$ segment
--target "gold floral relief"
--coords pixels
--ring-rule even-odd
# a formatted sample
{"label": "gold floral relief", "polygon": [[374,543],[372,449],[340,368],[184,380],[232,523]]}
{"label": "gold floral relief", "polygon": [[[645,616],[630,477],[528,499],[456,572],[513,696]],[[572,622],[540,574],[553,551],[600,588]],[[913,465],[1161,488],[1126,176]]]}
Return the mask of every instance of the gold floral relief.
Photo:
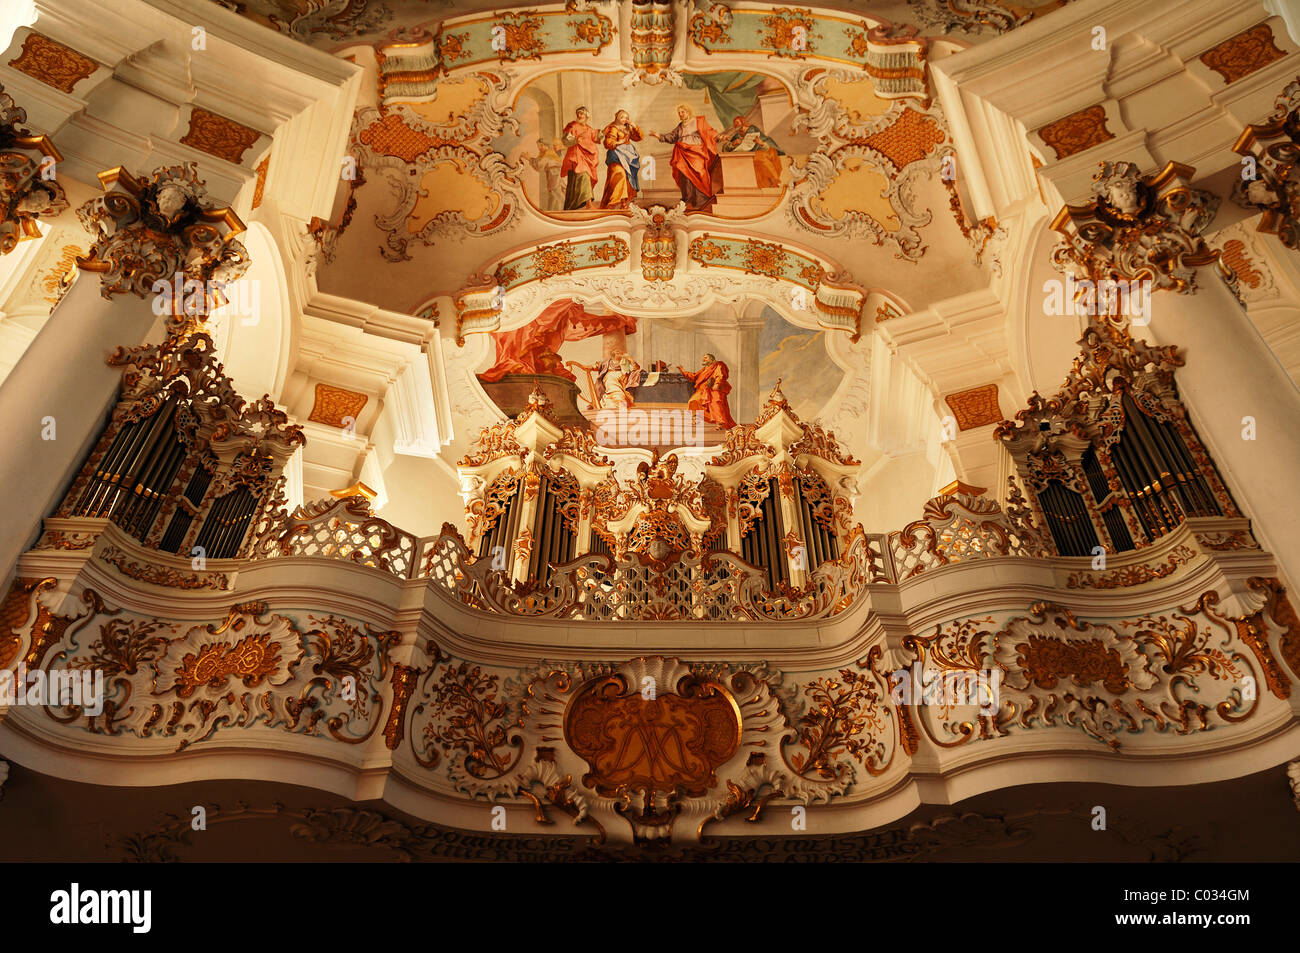
{"label": "gold floral relief", "polygon": [[1259,288],[1263,282],[1264,276],[1251,260],[1246,250],[1245,243],[1238,239],[1232,239],[1225,243],[1222,250],[1221,261],[1229,267],[1241,282],[1253,289]]}
{"label": "gold floral relief", "polygon": [[18,653],[22,643],[22,631],[31,614],[30,605],[32,592],[50,588],[56,583],[53,578],[42,580],[18,578],[14,580],[8,593],[0,604],[0,671],[10,667]]}
{"label": "gold floral relief", "polygon": [[225,573],[188,573],[177,569],[148,562],[141,563],[130,559],[127,554],[111,544],[99,554],[99,558],[130,578],[155,585],[182,590],[222,590],[230,588],[229,576]]}
{"label": "gold floral relief", "polygon": [[241,163],[244,152],[259,140],[260,133],[235,121],[195,106],[191,113],[189,130],[179,142],[235,164]]}
{"label": "gold floral relief", "polygon": [[553,245],[539,247],[532,253],[532,261],[535,277],[539,280],[571,273],[577,266],[570,242],[564,242]]}
{"label": "gold floral relief", "polygon": [[251,206],[254,210],[262,204],[269,168],[270,156],[269,152],[256,167],[256,172],[257,176],[253,193]]}
{"label": "gold floral relief", "polygon": [[815,777],[822,780],[835,780],[851,775],[850,757],[863,765],[871,776],[882,774],[888,763],[882,763],[878,736],[885,728],[880,691],[874,676],[874,662],[879,658],[879,649],[874,649],[871,655],[872,672],[868,673],[845,669],[839,671],[839,677],[819,677],[804,685],[802,690],[809,704],[806,713],[798,720],[796,740],[791,744],[797,750],[786,754],[787,763],[800,777]]}
{"label": "gold floral relief", "polygon": [[1106,646],[1099,639],[1071,640],[1032,635],[1017,647],[1017,661],[1027,680],[1041,689],[1055,689],[1063,678],[1083,689],[1098,682],[1108,691],[1117,695],[1125,693],[1129,687],[1127,667],[1119,652]]}
{"label": "gold floral relief", "polygon": [[1096,105],[1062,118],[1039,129],[1038,136],[1056,152],[1057,160],[1064,159],[1113,138],[1114,134],[1106,128],[1107,119],[1103,105]]}
{"label": "gold floral relief", "polygon": [[315,388],[315,400],[308,419],[328,426],[343,427],[347,418],[351,418],[354,424],[368,401],[367,395],[326,384],[318,383]]}
{"label": "gold floral relief", "polygon": [[235,644],[213,643],[202,646],[198,652],[185,655],[176,673],[173,686],[179,698],[187,698],[200,686],[221,687],[232,678],[241,679],[246,687],[255,687],[267,677],[277,672],[280,666],[280,645],[274,641],[269,633],[249,635]]}
{"label": "gold floral relief", "polygon": [[1276,44],[1269,23],[1262,23],[1226,40],[1202,54],[1199,58],[1204,65],[1219,73],[1226,83],[1230,84],[1286,55]]}
{"label": "gold floral relief", "polygon": [[1067,588],[1090,588],[1103,589],[1124,588],[1136,586],[1171,575],[1179,566],[1188,563],[1197,556],[1196,552],[1187,546],[1180,546],[1172,551],[1165,562],[1151,565],[1137,564],[1120,568],[1111,572],[1098,575],[1082,572],[1071,574],[1067,580]]}
{"label": "gold floral relief", "polygon": [[693,239],[688,249],[688,257],[692,260],[697,261],[706,266],[711,262],[725,256],[725,252],[716,242],[708,241],[707,233],[703,238]]}
{"label": "gold floral relief", "polygon": [[45,294],[43,300],[51,305],[57,305],[69,289],[77,271],[76,266],[76,259],[86,254],[86,250],[74,245],[64,245],[61,250],[59,259],[55,264],[41,279],[41,287]]}
{"label": "gold floral relief", "polygon": [[92,75],[98,67],[96,61],[39,33],[33,32],[25,38],[20,55],[7,64],[12,67],[64,93],[70,93],[78,82]]}
{"label": "gold floral relief", "polygon": [[757,274],[775,278],[782,277],[787,261],[786,253],[779,245],[751,239],[746,245],[743,254],[744,268],[747,273]]}
{"label": "gold floral relief", "polygon": [[947,395],[944,399],[953,412],[959,430],[964,431],[1000,422],[1002,418],[998,400],[996,384],[988,384]]}
{"label": "gold floral relief", "polygon": [[389,750],[396,750],[405,735],[405,718],[408,702],[421,674],[421,669],[395,662],[392,673],[393,698],[388,718],[384,730],[385,743]]}

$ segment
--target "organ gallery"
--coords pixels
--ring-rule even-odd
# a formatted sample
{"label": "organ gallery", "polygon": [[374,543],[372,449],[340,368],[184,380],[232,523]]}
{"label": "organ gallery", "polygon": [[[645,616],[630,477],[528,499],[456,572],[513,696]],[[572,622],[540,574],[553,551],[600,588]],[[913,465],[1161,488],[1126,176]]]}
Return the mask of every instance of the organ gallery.
{"label": "organ gallery", "polygon": [[[20,0],[0,10],[0,487],[0,831],[11,861],[1294,860],[1300,841],[1300,528],[1290,493],[1299,472],[1300,32],[1279,5],[1219,0],[850,0],[810,7],[687,0],[569,0],[559,3],[269,0]],[[196,805],[219,839],[191,825]]]}

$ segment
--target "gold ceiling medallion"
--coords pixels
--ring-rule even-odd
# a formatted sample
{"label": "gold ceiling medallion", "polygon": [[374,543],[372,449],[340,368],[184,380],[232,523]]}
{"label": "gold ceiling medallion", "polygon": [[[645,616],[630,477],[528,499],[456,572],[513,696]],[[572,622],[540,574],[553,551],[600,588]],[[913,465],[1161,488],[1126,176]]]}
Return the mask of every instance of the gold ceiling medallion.
{"label": "gold ceiling medallion", "polygon": [[237,165],[241,163],[243,154],[261,138],[261,133],[223,116],[195,106],[191,112],[188,132],[179,142]]}
{"label": "gold ceiling medallion", "polygon": [[351,424],[354,428],[368,401],[368,395],[324,383],[316,383],[315,388],[315,399],[307,420],[329,426],[344,428]]}
{"label": "gold ceiling medallion", "polygon": [[965,431],[1000,422],[1003,419],[998,400],[998,389],[996,384],[987,384],[981,386],[946,395],[944,399],[952,411],[959,431]]}
{"label": "gold ceiling medallion", "polygon": [[[9,254],[22,239],[40,237],[37,221],[43,216],[52,217],[70,208],[63,189],[55,180],[55,164],[63,158],[47,135],[34,135],[22,125],[26,120],[26,111],[16,105],[0,84],[0,254]],[[27,151],[39,153],[42,157],[39,162],[27,155]]]}
{"label": "gold ceiling medallion", "polygon": [[216,206],[207,195],[193,163],[157,169],[147,178],[138,178],[120,167],[98,173],[105,193],[78,208],[78,219],[94,238],[88,254],[76,261],[81,269],[100,274],[103,297],[128,293],[144,299],[158,294],[157,282],[169,285],[170,305],[169,334],[186,338],[200,329],[209,311],[225,303],[221,288],[245,274],[250,264],[246,248],[234,237],[245,230],[244,224],[229,206]]}

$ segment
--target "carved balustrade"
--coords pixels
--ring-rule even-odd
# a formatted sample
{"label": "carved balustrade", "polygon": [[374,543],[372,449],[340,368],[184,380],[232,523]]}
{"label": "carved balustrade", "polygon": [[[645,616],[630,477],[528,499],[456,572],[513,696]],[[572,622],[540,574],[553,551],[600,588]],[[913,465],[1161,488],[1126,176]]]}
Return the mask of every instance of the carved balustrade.
{"label": "carved balustrade", "polygon": [[401,578],[413,578],[421,543],[417,537],[372,514],[364,496],[350,496],[342,499],[324,499],[305,504],[286,514],[282,511],[264,520],[253,543],[250,559],[259,560],[281,557],[306,557],[347,560],[385,571]]}
{"label": "carved balustrade", "polygon": [[1034,526],[1026,510],[1013,505],[1005,512],[994,501],[962,491],[933,498],[925,504],[921,518],[888,535],[888,548],[895,580],[901,581],[946,565],[970,559],[998,556],[1046,556],[1047,552],[1042,536]]}

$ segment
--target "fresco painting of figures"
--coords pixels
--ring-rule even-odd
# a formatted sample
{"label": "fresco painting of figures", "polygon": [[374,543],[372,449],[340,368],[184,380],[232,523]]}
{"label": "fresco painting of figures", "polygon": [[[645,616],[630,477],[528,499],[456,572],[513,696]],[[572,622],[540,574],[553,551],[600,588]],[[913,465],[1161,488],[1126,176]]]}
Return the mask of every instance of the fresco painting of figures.
{"label": "fresco painting of figures", "polygon": [[736,219],[765,215],[780,201],[792,161],[802,161],[817,145],[809,136],[792,133],[793,106],[788,92],[778,79],[758,73],[737,71],[685,74],[683,86],[623,88],[614,76],[592,71],[567,71],[548,75],[524,87],[515,104],[520,130],[498,138],[492,145],[512,164],[523,164],[526,196],[539,210],[562,220],[582,220],[625,210],[631,205],[672,207],[682,201],[688,211]]}
{"label": "fresco painting of figures", "polygon": [[507,417],[522,413],[535,386],[550,398],[557,420],[596,431],[603,446],[620,446],[644,442],[636,436],[602,432],[602,424],[635,410],[692,422],[675,430],[679,443],[716,444],[737,419],[752,419],[779,378],[796,412],[814,418],[836,390],[843,375],[828,372],[825,332],[792,326],[771,308],[764,308],[760,321],[742,319],[725,307],[691,315],[665,315],[641,320],[565,298],[547,307],[528,325],[495,333],[492,363],[477,374],[480,386]]}

